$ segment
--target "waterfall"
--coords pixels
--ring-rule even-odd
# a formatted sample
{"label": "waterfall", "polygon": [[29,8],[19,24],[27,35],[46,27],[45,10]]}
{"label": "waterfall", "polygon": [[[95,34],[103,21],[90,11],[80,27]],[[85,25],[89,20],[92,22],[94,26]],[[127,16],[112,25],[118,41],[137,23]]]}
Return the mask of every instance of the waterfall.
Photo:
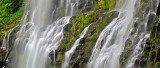
{"label": "waterfall", "polygon": [[[127,62],[125,66],[127,68],[136,68],[134,64],[137,62],[134,62],[138,59],[139,59],[143,52],[143,48],[145,45],[147,39],[149,38],[150,34],[150,29],[152,28],[148,27],[152,22],[149,21],[149,19],[153,20],[156,16],[156,13],[158,5],[160,1],[158,0],[153,0],[152,2],[152,0],[148,2],[151,3],[142,7],[146,7],[151,6],[151,7],[148,11],[148,12],[145,12],[146,11],[148,10],[146,9],[148,8],[142,8],[144,9],[139,12],[144,12],[146,13],[142,14],[142,16],[145,16],[140,18],[142,19],[137,18],[136,22],[140,20],[142,21],[138,22],[139,26],[140,29],[137,30],[133,35],[133,36],[131,34],[131,38],[132,37],[134,38],[132,39],[133,41],[131,45],[133,47],[134,45],[134,49],[133,52],[130,56],[128,61]],[[139,5],[140,5],[140,1],[143,1],[141,0],[140,0],[138,4]],[[137,42],[135,41],[140,40]],[[152,18],[149,18],[150,17]]]}
{"label": "waterfall", "polygon": [[69,51],[65,52],[65,57],[64,62],[62,66],[62,68],[68,68],[69,64],[69,62],[75,50],[79,44],[80,41],[86,34],[90,25],[92,25],[91,23],[89,26],[84,29],[80,35],[80,36],[75,42]]}
{"label": "waterfall", "polygon": [[135,0],[119,0],[117,3],[115,10],[117,10],[119,12],[119,16],[116,18],[107,26],[105,28],[101,33],[96,43],[91,56],[88,63],[87,67],[90,68],[119,68],[119,57],[120,57],[122,50],[123,52],[124,45],[129,36],[129,35],[131,32],[132,27],[131,25],[133,24],[134,16],[135,12],[134,12],[137,7],[135,7],[135,4],[139,1]]}
{"label": "waterfall", "polygon": [[[54,24],[47,26],[45,30],[44,28],[44,31],[41,30],[45,27],[38,27],[40,28],[36,27],[33,23],[30,23],[31,25],[29,29],[25,31],[26,25],[22,26],[20,30],[20,31],[17,32],[17,38],[16,38],[14,46],[15,46],[15,50],[14,48],[15,53],[15,57],[14,59],[16,63],[15,64],[15,68],[46,68],[46,65],[48,61],[49,63],[49,58],[48,53],[49,55],[50,51],[57,49],[58,45],[59,46],[61,39],[62,41],[63,35],[63,28],[68,22],[69,24],[69,18],[71,17],[63,17],[65,18],[58,19],[58,20],[54,22]],[[29,33],[27,38],[24,38],[26,33]],[[22,46],[23,45],[25,46]]]}
{"label": "waterfall", "polygon": [[[51,68],[51,65],[54,65],[53,68],[57,68],[56,66],[60,67],[61,63],[63,68],[70,68],[69,64],[75,62],[71,61],[72,57],[77,58],[73,56],[81,40],[86,36],[89,29],[92,24],[91,24],[84,28],[82,32],[77,36],[75,42],[71,41],[73,44],[69,50],[65,52],[64,57],[63,55],[57,58],[64,59],[62,63],[61,60],[56,62],[57,56],[57,52],[56,52],[59,47],[64,36],[64,27],[69,23],[72,16],[75,16],[82,12],[90,11],[92,8],[88,5],[98,4],[98,6],[94,7],[96,16],[96,21],[89,21],[92,23],[97,21],[101,21],[105,15],[109,12],[104,11],[109,9],[107,7],[105,10],[101,9],[104,1],[102,0],[95,0],[95,2],[91,0],[25,0],[25,9],[23,17],[20,23],[13,28],[8,31],[5,35],[2,46],[6,48],[9,58],[4,58],[11,63],[8,64],[9,68]],[[150,34],[151,22],[147,22],[152,18],[152,22],[155,17],[156,17],[156,13],[158,5],[160,0],[145,0],[143,1],[148,2],[147,5],[143,6],[140,5],[143,0],[117,0],[114,9],[110,11],[115,11],[119,13],[118,17],[114,18],[100,33],[95,31],[96,37],[96,43],[92,51],[91,56],[87,54],[87,58],[90,56],[89,61],[81,58],[76,59],[77,64],[74,64],[75,66],[84,62],[88,62],[85,66],[88,68],[120,68],[119,63],[120,56],[124,50],[127,40],[131,41],[130,48],[132,49],[131,53],[127,56],[127,60],[123,67],[126,68],[141,68],[139,67],[135,67],[135,63],[137,59],[142,56],[144,46],[147,39],[149,38]],[[133,33],[135,23],[137,25],[135,30]],[[109,0],[103,4],[105,5],[108,3]],[[94,30],[99,30],[96,26]],[[85,40],[86,43],[89,40]],[[77,60],[83,60],[82,62]],[[83,55],[86,56],[87,53]],[[75,55],[78,56],[82,54]],[[49,56],[52,55],[52,58]],[[80,19],[80,17],[76,19]],[[98,34],[99,36],[97,40]],[[49,53],[54,52],[51,54]],[[147,3],[142,3],[145,4]],[[82,14],[83,15],[86,13]],[[106,16],[109,17],[111,16]],[[84,48],[79,48],[82,49]]]}
{"label": "waterfall", "polygon": [[[72,16],[77,14],[81,11],[80,9],[82,8],[78,8],[79,4],[79,0],[26,0],[25,10],[23,18],[19,25],[20,25],[20,29],[17,31],[16,36],[13,47],[12,58],[10,68],[49,68],[51,63],[50,64],[51,59],[49,57],[49,53],[52,51],[56,52],[55,51],[59,46],[61,41],[63,38],[63,29],[66,24],[68,24],[71,17]],[[3,43],[5,47],[7,47],[9,46],[9,42],[6,42],[6,39]],[[7,37],[10,35],[11,31],[10,29],[8,36],[7,34],[6,37]],[[88,0],[85,1],[88,2]],[[85,8],[85,6],[82,7]],[[55,65],[56,62],[54,62]],[[8,38],[7,40],[9,40]],[[53,60],[55,61],[55,59]]]}

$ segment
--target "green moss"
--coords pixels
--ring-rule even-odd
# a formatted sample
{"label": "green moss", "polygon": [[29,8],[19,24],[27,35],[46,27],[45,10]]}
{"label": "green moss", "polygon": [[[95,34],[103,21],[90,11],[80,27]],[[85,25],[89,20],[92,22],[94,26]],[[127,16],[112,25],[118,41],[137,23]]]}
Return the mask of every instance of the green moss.
{"label": "green moss", "polygon": [[24,4],[23,0],[18,0],[20,1],[14,0],[2,0],[1,2],[0,0],[0,5],[3,7],[0,7],[0,12],[1,10],[0,15],[0,27],[6,24],[6,23],[10,23],[16,19],[21,15],[22,15],[24,8]]}
{"label": "green moss", "polygon": [[159,67],[160,67],[160,62],[157,62],[155,65],[156,68]]}
{"label": "green moss", "polygon": [[160,39],[159,41],[160,37],[160,28],[159,30],[160,26],[160,19],[159,21],[160,16],[157,16],[155,19],[154,24],[153,22],[151,31],[150,36],[148,41],[147,41],[143,51],[143,55],[147,56],[148,60],[147,63],[147,67],[153,68],[154,67],[158,67],[158,65],[160,61],[160,54],[159,56],[160,52],[160,47],[158,46],[160,43]]}
{"label": "green moss", "polygon": [[94,7],[95,5],[95,10],[99,9],[100,10],[102,11],[106,10],[104,11],[109,10],[110,10],[114,7],[117,0],[95,0],[95,1],[94,5],[95,3]]}
{"label": "green moss", "polygon": [[71,60],[70,64],[71,68],[85,68],[89,58],[91,56],[92,50],[99,36],[100,32],[104,29],[107,24],[108,26],[108,23],[112,21],[112,19],[116,17],[117,15],[117,13],[116,12],[113,12],[109,13],[105,15],[100,18],[94,23],[91,25],[87,35],[85,38],[81,39],[80,43],[72,57]]}
{"label": "green moss", "polygon": [[131,47],[130,45],[133,43],[131,43],[132,37],[131,37],[126,41],[125,45],[124,50],[120,56],[119,62],[120,60],[119,64],[120,68],[123,68],[125,64],[126,64],[131,53],[131,51],[129,51]]}
{"label": "green moss", "polygon": [[21,18],[20,16],[19,18],[18,18],[12,22],[8,23],[6,23],[2,26],[0,28],[0,43],[1,45],[5,34],[8,30],[12,28],[20,22]]}
{"label": "green moss", "polygon": [[65,29],[64,34],[64,38],[61,44],[61,45],[58,50],[59,50],[59,54],[58,55],[62,57],[57,59],[57,61],[60,61],[64,59],[62,58],[63,57],[65,57],[63,56],[64,52],[64,51],[69,50],[70,46],[71,46],[73,41],[76,39],[77,35],[81,33],[81,31],[91,23],[97,20],[97,16],[100,14],[94,11],[90,11],[90,12],[83,13],[77,16],[73,16],[70,20],[70,24],[66,25],[67,26],[63,29]]}
{"label": "green moss", "polygon": [[153,65],[153,61],[148,61],[147,64],[148,67],[152,67]]}
{"label": "green moss", "polygon": [[151,51],[151,46],[147,44],[145,44],[145,48],[143,50],[143,55],[149,55],[150,49]]}
{"label": "green moss", "polygon": [[62,60],[64,57],[65,56],[61,53],[63,52],[59,52],[57,60],[58,61]]}
{"label": "green moss", "polygon": [[0,49],[0,61],[3,61],[3,54],[2,56],[3,50]]}
{"label": "green moss", "polygon": [[89,12],[83,13],[75,17],[72,17],[70,23],[71,21],[72,26],[71,31],[74,33],[71,33],[75,36],[79,34],[83,29],[91,23],[95,21],[97,16],[98,16],[98,12],[97,14],[95,11],[91,11]]}
{"label": "green moss", "polygon": [[21,17],[23,13],[24,8],[24,4],[23,0],[17,0],[19,1],[15,0],[1,0],[0,3],[1,7],[0,8],[0,44],[1,46],[2,42],[4,36],[6,32],[17,24],[21,19]]}
{"label": "green moss", "polygon": [[[118,13],[116,12],[112,12],[105,15],[101,12],[95,11],[89,11],[91,12],[86,12],[81,14],[77,16],[73,16],[70,20],[70,23],[69,24],[65,26],[64,31],[64,37],[62,41],[61,45],[58,50],[58,54],[56,59],[57,63],[57,66],[61,65],[63,61],[65,52],[69,50],[71,47],[71,46],[75,40],[80,36],[78,36],[82,31],[82,30],[90,24],[93,23],[90,27],[90,28],[85,38],[81,39],[80,44],[77,48],[71,59],[71,60],[70,64],[71,68],[76,68],[76,66],[83,67],[85,65],[86,61],[86,58],[88,61],[90,54],[91,56],[92,48],[93,48],[100,33],[104,28],[113,18],[117,17]],[[87,58],[86,55],[89,55]]]}
{"label": "green moss", "polygon": [[[157,51],[158,53],[157,46],[154,44],[159,42],[160,35],[159,32],[159,28],[160,26],[157,25],[159,25],[158,20],[159,19],[157,16],[157,21],[156,19],[154,23],[153,23],[150,35],[150,39],[148,39],[143,50],[143,54],[140,59],[137,59],[138,62],[140,62],[136,64],[136,62],[134,66],[136,67],[137,66],[141,66],[143,67],[147,65],[148,66],[147,68],[149,67],[150,68],[154,67],[154,65],[157,61],[158,54]],[[147,14],[144,14],[144,12],[147,13],[149,13],[149,10],[152,9],[150,5],[151,5],[151,0],[141,0],[139,11],[139,18],[137,22],[136,23],[136,28],[135,25],[130,36],[133,36],[135,32],[139,34],[140,32],[141,34],[142,30],[143,27],[140,25],[138,24],[142,24],[143,20],[147,17]],[[133,51],[125,49],[129,46],[131,47],[129,48],[133,48],[135,47],[131,45],[134,44],[135,41],[130,42],[133,44],[125,45],[125,47],[123,53],[121,55],[120,60],[119,64],[120,62],[120,68],[123,68],[123,65],[127,63],[124,62],[129,60],[127,59],[130,57],[130,53],[128,53]],[[147,27],[147,32],[149,32],[150,28],[149,24],[153,22],[148,21],[150,22],[148,22],[149,25]],[[136,36],[139,37],[139,35]],[[128,43],[127,41],[126,43]]]}
{"label": "green moss", "polygon": [[[85,61],[84,56],[89,53],[89,54],[90,55],[98,37],[103,28],[115,17],[117,16],[117,12],[114,12],[106,14],[107,12],[104,11],[108,11],[110,10],[115,6],[116,0],[95,0],[94,3],[94,11],[93,11],[82,13],[76,16],[74,16],[70,19],[70,23],[69,24],[65,26],[64,31],[64,37],[62,41],[61,45],[58,49],[57,52],[56,65],[59,66],[62,64],[64,57],[65,52],[69,50],[71,47],[71,46],[75,40],[80,36],[78,36],[82,31],[82,30],[90,24],[92,23],[94,24],[89,27],[91,27],[88,32],[87,37],[82,39],[80,42],[80,46],[82,47],[78,47],[78,50],[81,50],[79,51],[78,52],[76,48],[75,55],[74,53],[70,64],[70,65],[72,68],[76,68],[75,65],[82,67],[82,65],[84,66],[86,62],[84,64],[83,62]],[[85,59],[89,59],[89,57],[89,56]]]}
{"label": "green moss", "polygon": [[58,68],[60,67],[52,66],[50,67],[53,68]]}
{"label": "green moss", "polygon": [[151,42],[155,43],[159,42],[160,34],[160,29],[159,31],[160,23],[159,19],[160,17],[158,17],[154,20],[156,21],[154,22],[152,27],[153,27],[151,32],[150,35],[151,33],[150,38]]}

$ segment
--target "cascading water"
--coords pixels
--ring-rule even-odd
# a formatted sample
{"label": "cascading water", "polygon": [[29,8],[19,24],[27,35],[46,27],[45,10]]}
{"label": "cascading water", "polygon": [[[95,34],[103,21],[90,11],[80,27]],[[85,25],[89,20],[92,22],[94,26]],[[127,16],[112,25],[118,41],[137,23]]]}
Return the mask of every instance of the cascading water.
{"label": "cascading water", "polygon": [[126,41],[131,31],[131,25],[133,24],[134,16],[135,12],[134,14],[135,9],[137,9],[137,7],[135,7],[135,5],[137,1],[135,0],[119,0],[117,4],[116,10],[119,12],[119,16],[112,21],[101,33],[98,39],[94,48],[91,56],[87,66],[89,68],[119,68],[119,58],[121,54],[121,53],[123,50],[125,41]]}
{"label": "cascading water", "polygon": [[80,40],[85,36],[87,32],[89,27],[91,24],[89,26],[84,29],[80,35],[80,36],[75,42],[69,51],[68,50],[65,54],[64,64],[63,62],[62,68],[68,68],[69,64],[69,62],[75,50],[79,44]]}
{"label": "cascading water", "polygon": [[[16,36],[13,47],[13,51],[11,55],[12,60],[11,61],[10,68],[49,68],[51,63],[51,58],[50,60],[49,54],[50,52],[54,52],[54,64],[56,67],[56,60],[55,53],[56,49],[60,46],[61,41],[63,38],[63,30],[64,26],[68,24],[71,17],[72,16],[77,14],[82,10],[87,11],[85,7],[85,6],[89,5],[87,3],[91,2],[93,5],[93,1],[84,0],[83,4],[82,2],[79,9],[79,2],[83,0],[26,0],[26,5],[24,14],[24,18],[22,19],[21,23],[7,32],[4,39],[3,44],[7,48],[8,52],[12,47],[10,47],[10,36],[14,30],[14,29],[19,28],[19,29],[16,34]],[[117,0],[116,8],[113,10],[119,12],[119,16],[112,21],[109,25],[105,27],[98,38],[90,58],[87,65],[87,68],[119,68],[119,59],[124,47],[126,41],[129,37],[132,30],[132,26],[135,22],[139,20],[139,14],[135,12],[139,12],[140,4],[141,0]],[[149,36],[149,29],[147,32],[147,23],[149,15],[153,14],[154,16],[157,9],[153,8],[154,9],[150,9],[147,13],[142,15],[143,16],[140,20],[142,20],[140,24],[141,30],[137,30],[134,34],[132,40],[137,39],[138,39],[138,42],[133,43],[134,48],[133,52],[130,56],[129,59],[125,65],[126,68],[135,68],[134,64],[139,55],[143,54],[142,53],[143,48],[142,44],[144,44],[146,40]],[[74,43],[70,50],[66,51],[64,61],[62,65],[62,68],[67,68],[69,67],[69,63],[74,52],[78,46],[81,39],[86,35],[89,28],[91,24],[89,26],[84,29],[81,33],[79,37]],[[159,1],[160,0],[154,0],[154,4],[156,1],[156,8]],[[146,12],[149,8],[144,8],[146,9],[142,12]],[[153,6],[151,7],[155,7],[155,5]]]}
{"label": "cascading water", "polygon": [[[10,68],[49,68],[50,66],[50,61],[49,54],[51,51],[55,51],[59,46],[61,41],[63,38],[63,27],[67,24],[68,24],[70,19],[72,15],[75,15],[81,11],[77,9],[79,0],[58,0],[60,1],[54,0],[26,0],[26,5],[24,17],[20,24],[20,26],[21,26],[19,30],[16,34],[16,38],[14,43],[14,47],[12,55],[13,56],[12,61],[12,65],[11,63]],[[2,43],[6,43],[5,41]],[[5,45],[3,46],[7,46],[9,45]],[[8,38],[7,40],[9,40]]]}
{"label": "cascading water", "polygon": [[[63,31],[62,33],[63,29],[62,29],[68,22],[69,24],[69,17],[66,17],[62,18],[54,22],[55,23],[51,25],[46,27],[47,28],[43,31],[41,31],[43,27],[41,28],[34,28],[37,27],[32,24],[30,25],[32,25],[27,31],[23,31],[26,26],[22,27],[17,33],[17,37],[15,43],[15,52],[16,58],[15,58],[17,63],[15,64],[15,68],[46,68],[46,65],[49,60],[48,53],[49,55],[50,51],[54,50],[59,46],[61,39],[62,41],[63,35]],[[30,33],[28,38],[23,38],[25,34],[21,35],[21,33],[25,32],[23,33],[27,32],[31,32]],[[23,46],[20,46],[20,45],[25,45],[23,49]],[[19,48],[20,47],[20,53],[18,48]],[[16,59],[17,58],[19,59]]]}
{"label": "cascading water", "polygon": [[[153,0],[149,1],[150,4],[143,6],[142,5],[143,9],[141,7],[141,12],[145,12],[145,13],[141,15],[145,17],[141,17],[140,19],[138,18],[136,22],[140,20],[140,22],[138,22],[139,26],[139,30],[138,30],[134,33],[132,37],[133,37],[133,41],[131,45],[132,47],[136,46],[135,47],[132,54],[131,54],[127,63],[125,66],[127,68],[136,68],[134,65],[136,60],[141,56],[143,52],[143,48],[145,45],[146,40],[149,38],[150,34],[150,29],[152,28],[148,27],[152,22],[149,21],[149,19],[153,20],[156,16],[156,13],[159,2],[159,0]],[[146,7],[151,6],[149,10],[147,11],[149,12],[146,12],[148,8]],[[140,7],[140,2],[138,3],[139,5]],[[135,41],[139,40],[140,41],[136,42]],[[143,2],[141,0],[139,1]],[[152,18],[149,18],[150,17]]]}

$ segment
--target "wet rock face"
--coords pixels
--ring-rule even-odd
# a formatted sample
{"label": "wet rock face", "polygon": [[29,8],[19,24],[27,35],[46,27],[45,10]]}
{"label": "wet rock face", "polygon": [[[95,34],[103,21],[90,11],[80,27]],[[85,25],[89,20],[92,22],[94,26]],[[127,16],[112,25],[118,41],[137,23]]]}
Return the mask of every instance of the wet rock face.
{"label": "wet rock face", "polygon": [[0,36],[0,46],[2,46],[3,38],[3,36]]}
{"label": "wet rock face", "polygon": [[[151,29],[150,38],[146,41],[145,46],[143,52],[143,56],[140,58],[145,59],[142,61],[146,63],[144,64],[148,64],[146,66],[150,68],[159,68],[160,67],[159,62],[160,64],[160,18],[159,20],[160,16],[157,16],[154,21],[154,22],[151,27]],[[143,64],[139,66],[145,66]]]}
{"label": "wet rock face", "polygon": [[[131,55],[130,53],[134,52],[133,51],[133,50],[131,51],[130,49],[130,51],[127,49],[132,48],[134,49],[135,47],[135,43],[138,43],[140,40],[139,35],[136,35],[135,39],[134,36],[135,35],[137,30],[138,30],[138,34],[140,34],[144,32],[146,29],[146,34],[147,32],[151,34],[150,38],[149,37],[146,43],[145,42],[141,44],[142,51],[141,49],[142,52],[143,50],[143,55],[139,55],[137,59],[134,62],[134,68],[150,68],[156,66],[154,65],[159,63],[156,63],[160,61],[156,61],[157,59],[157,55],[160,54],[160,53],[157,53],[157,48],[159,48],[158,46],[160,45],[158,44],[154,44],[154,42],[159,41],[160,31],[159,32],[160,28],[160,25],[158,24],[159,19],[158,17],[155,21],[156,16],[155,12],[156,12],[157,9],[157,13],[158,15],[160,11],[160,6],[158,7],[158,11],[157,8],[157,1],[159,0],[141,0],[140,7],[138,11],[136,12],[140,12],[135,16],[139,17],[138,21],[134,23],[133,29],[131,33],[131,34],[130,38],[131,36],[132,43],[131,41],[132,45],[127,39],[123,53],[121,54],[120,63],[120,68],[126,68],[124,64],[128,64],[127,63],[129,59],[128,59]],[[147,25],[147,28],[146,25],[145,25],[141,23],[145,23],[146,21]],[[147,39],[146,37],[145,41]],[[145,44],[145,48],[144,46]],[[156,45],[157,45],[158,45],[157,47]],[[151,30],[151,33],[150,32]]]}
{"label": "wet rock face", "polygon": [[82,9],[83,7],[84,4],[85,6],[85,1],[83,0],[79,0],[78,5],[78,9]]}
{"label": "wet rock face", "polygon": [[[109,24],[109,22],[113,20],[114,18],[118,16],[118,12],[112,12],[104,14],[103,13],[105,12],[93,11],[89,11],[91,12],[86,12],[76,16],[73,16],[70,20],[70,25],[69,23],[66,27],[65,25],[64,32],[64,39],[62,41],[61,45],[58,49],[55,54],[57,56],[55,57],[56,61],[56,66],[61,66],[63,62],[65,52],[69,50],[70,49],[72,45],[79,36],[79,35],[83,29],[91,23],[93,23],[93,25],[91,25],[87,33],[83,39],[81,39],[81,40],[78,47],[76,49],[72,57],[71,58],[69,65],[72,68],[85,68],[88,61],[91,55],[92,51],[92,49],[94,46],[100,33],[104,28],[105,26]],[[53,55],[54,55],[54,53],[49,53]],[[99,24],[100,23],[102,24]],[[75,29],[77,30],[74,30]]]}
{"label": "wet rock face", "polygon": [[156,15],[152,13],[152,14],[149,15],[149,19],[147,25],[147,31],[150,31],[152,23],[153,23],[155,18],[156,18]]}
{"label": "wet rock face", "polygon": [[157,15],[160,15],[160,2],[157,10]]}
{"label": "wet rock face", "polygon": [[[118,12],[112,12],[105,15],[102,15],[102,17],[99,18],[98,16],[98,20],[94,22],[92,26],[90,28],[88,32],[88,33],[85,38],[81,39],[80,43],[75,52],[71,58],[71,60],[70,64],[71,68],[86,68],[87,63],[91,55],[92,51],[93,48],[97,40],[100,33],[104,28],[104,27],[110,23],[110,21],[111,21],[116,17],[118,16]],[[99,15],[101,16],[101,14]],[[99,24],[100,23],[102,24]]]}
{"label": "wet rock face", "polygon": [[4,47],[0,47],[0,68],[1,68],[5,65],[4,62],[5,57],[6,53],[6,48]]}

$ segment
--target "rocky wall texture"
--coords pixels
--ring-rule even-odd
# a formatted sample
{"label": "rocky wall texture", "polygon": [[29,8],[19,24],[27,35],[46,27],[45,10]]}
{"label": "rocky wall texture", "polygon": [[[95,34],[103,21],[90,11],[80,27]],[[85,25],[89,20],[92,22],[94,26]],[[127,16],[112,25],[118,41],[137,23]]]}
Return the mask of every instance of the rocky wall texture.
{"label": "rocky wall texture", "polygon": [[151,68],[156,67],[154,68],[160,67],[160,16],[157,16],[156,19],[155,19],[153,24],[152,27],[150,35],[150,37],[147,41],[144,48],[143,53],[143,57],[141,58],[146,58],[147,60],[146,64],[148,68],[149,67],[153,67]]}
{"label": "rocky wall texture", "polygon": [[75,41],[79,36],[79,35],[85,27],[86,27],[90,24],[93,23],[90,27],[87,33],[83,39],[82,38],[79,45],[76,49],[73,55],[69,64],[70,68],[85,68],[88,61],[91,55],[92,51],[93,48],[98,38],[100,33],[114,18],[118,16],[118,12],[112,11],[114,12],[108,12],[112,9],[113,9],[116,3],[116,0],[94,0],[94,9],[90,11],[84,12],[82,11],[79,15],[75,16],[74,16],[70,19],[70,23],[69,24],[65,26],[64,31],[64,37],[60,46],[56,52],[56,66],[51,66],[54,68],[60,68],[61,64],[62,65],[64,58],[64,56],[65,52],[69,50],[72,46]]}
{"label": "rocky wall texture", "polygon": [[[140,41],[140,37],[139,39],[141,32],[142,34],[145,29],[147,31],[143,33],[147,33],[150,34],[150,37],[145,40],[147,41],[143,40],[143,41],[140,45],[141,50],[139,51],[141,52],[142,49],[142,53],[139,54],[141,55],[138,55],[136,60],[135,61],[133,66],[136,68],[158,68],[160,67],[159,60],[160,59],[159,54],[160,54],[158,49],[159,49],[160,44],[159,43],[159,39],[160,39],[159,35],[160,29],[159,23],[160,19],[159,15],[160,5],[157,10],[156,14],[155,16],[155,12],[153,12],[155,9],[155,5],[153,5],[157,2],[154,0],[141,0],[139,11],[139,15],[138,13],[139,18],[138,21],[136,21],[133,27],[133,29],[129,38],[126,42],[124,50],[122,54],[121,53],[120,64],[120,68],[123,68],[127,66],[128,62],[131,58],[130,57],[133,52],[134,49],[136,44],[133,44],[138,42]],[[142,28],[145,27],[140,23],[145,22],[142,20],[144,20],[147,19],[147,25],[146,29]],[[136,37],[135,35],[135,33],[137,33]],[[133,37],[134,35],[135,37]],[[153,11],[150,11],[151,10]]]}

